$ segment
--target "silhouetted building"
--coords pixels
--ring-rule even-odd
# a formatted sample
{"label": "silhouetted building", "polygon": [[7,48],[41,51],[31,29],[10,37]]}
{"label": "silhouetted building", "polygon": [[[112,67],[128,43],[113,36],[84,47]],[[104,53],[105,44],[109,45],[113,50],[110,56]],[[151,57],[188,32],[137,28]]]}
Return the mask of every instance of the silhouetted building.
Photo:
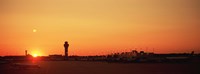
{"label": "silhouetted building", "polygon": [[49,55],[49,60],[55,61],[59,61],[64,60],[62,55],[58,54],[53,54],[55,55]]}
{"label": "silhouetted building", "polygon": [[27,50],[25,50],[25,56],[29,55],[28,54]]}
{"label": "silhouetted building", "polygon": [[68,59],[68,49],[69,45],[67,41],[66,41],[64,45],[65,51],[65,58]]}

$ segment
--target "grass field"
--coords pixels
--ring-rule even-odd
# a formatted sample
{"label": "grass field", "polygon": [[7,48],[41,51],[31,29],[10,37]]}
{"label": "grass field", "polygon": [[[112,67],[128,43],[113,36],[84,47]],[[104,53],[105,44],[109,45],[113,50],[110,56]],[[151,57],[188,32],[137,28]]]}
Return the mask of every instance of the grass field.
{"label": "grass field", "polygon": [[0,65],[0,74],[200,74],[200,64],[177,64],[151,63],[131,63],[127,64],[121,63],[116,63],[98,62],[93,62],[75,61],[39,61],[41,62],[36,62],[40,67],[41,68],[23,69],[19,69],[9,65]]}

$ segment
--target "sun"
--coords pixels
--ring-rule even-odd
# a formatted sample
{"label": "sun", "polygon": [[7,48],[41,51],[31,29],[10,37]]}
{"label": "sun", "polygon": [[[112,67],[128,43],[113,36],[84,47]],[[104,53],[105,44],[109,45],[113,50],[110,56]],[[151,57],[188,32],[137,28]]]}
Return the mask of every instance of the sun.
{"label": "sun", "polygon": [[33,57],[38,57],[38,54],[33,54]]}
{"label": "sun", "polygon": [[33,29],[33,32],[37,32],[37,29]]}
{"label": "sun", "polygon": [[40,49],[36,48],[34,49],[32,49],[30,53],[33,57],[38,57],[42,55],[42,51],[41,53]]}

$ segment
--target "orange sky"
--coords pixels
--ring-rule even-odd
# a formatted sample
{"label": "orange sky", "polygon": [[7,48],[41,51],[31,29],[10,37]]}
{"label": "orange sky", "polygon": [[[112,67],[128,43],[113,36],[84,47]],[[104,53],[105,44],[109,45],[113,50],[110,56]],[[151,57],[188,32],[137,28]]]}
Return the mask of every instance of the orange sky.
{"label": "orange sky", "polygon": [[[136,50],[143,50],[152,52],[154,47],[155,48],[154,52],[159,53],[184,52],[190,52],[194,50],[196,52],[200,52],[200,1],[198,0],[1,0],[0,3],[0,55],[24,55],[24,51],[28,50],[30,54],[36,53],[40,55],[59,54],[63,54],[64,49],[63,45],[65,41],[68,41],[70,45],[69,50],[69,55],[94,55],[107,54],[115,52],[129,51],[134,48],[139,48]],[[35,29],[35,32],[32,31]]]}

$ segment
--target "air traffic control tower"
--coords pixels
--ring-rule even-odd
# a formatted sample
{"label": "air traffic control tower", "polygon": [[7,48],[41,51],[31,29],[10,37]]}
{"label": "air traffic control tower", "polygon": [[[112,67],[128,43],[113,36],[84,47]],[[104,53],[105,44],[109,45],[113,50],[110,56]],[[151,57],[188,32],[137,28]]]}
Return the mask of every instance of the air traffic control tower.
{"label": "air traffic control tower", "polygon": [[64,45],[65,51],[65,58],[68,59],[68,49],[69,45],[67,41],[66,41]]}

